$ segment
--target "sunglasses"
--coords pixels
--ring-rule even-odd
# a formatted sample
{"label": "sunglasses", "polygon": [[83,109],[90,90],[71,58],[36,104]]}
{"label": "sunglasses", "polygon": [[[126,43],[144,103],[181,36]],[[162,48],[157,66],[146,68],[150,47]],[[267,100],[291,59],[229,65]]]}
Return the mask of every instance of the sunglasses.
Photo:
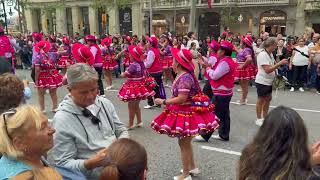
{"label": "sunglasses", "polygon": [[7,124],[7,120],[15,114],[16,114],[17,110],[16,112],[16,109],[11,109],[7,111],[2,114],[4,122],[6,132],[9,137],[10,137],[8,131]]}
{"label": "sunglasses", "polygon": [[95,125],[98,125],[99,126],[99,130],[100,128],[99,123],[101,123],[101,120],[92,114],[91,111],[85,108],[84,109],[82,112],[84,117],[85,115],[86,118],[90,118],[91,122]]}

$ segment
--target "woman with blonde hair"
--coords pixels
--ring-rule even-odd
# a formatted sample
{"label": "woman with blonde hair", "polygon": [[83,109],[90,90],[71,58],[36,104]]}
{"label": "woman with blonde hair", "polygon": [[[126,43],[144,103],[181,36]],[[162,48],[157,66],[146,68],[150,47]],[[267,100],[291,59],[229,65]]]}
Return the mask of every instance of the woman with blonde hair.
{"label": "woman with blonde hair", "polygon": [[[56,131],[49,125],[47,117],[33,106],[22,106],[18,108],[5,111],[0,117],[0,152],[3,156],[0,160],[0,179],[10,179],[22,173],[46,170],[51,172],[48,174],[55,174],[55,176],[51,176],[46,179],[61,179],[57,174],[66,177],[75,177],[82,180],[84,179],[82,174],[77,173],[70,170],[57,167],[51,169],[49,166],[47,161],[43,158],[53,146],[53,135]],[[50,168],[49,170],[42,169],[44,168]],[[60,178],[52,178],[54,177],[58,177]]]}
{"label": "woman with blonde hair", "polygon": [[35,108],[31,106],[25,106],[17,109],[12,109],[3,113],[1,117],[0,124],[0,152],[3,156],[0,161],[0,166],[2,167],[0,171],[0,179],[4,179],[13,177],[23,172],[35,169],[45,167],[40,158],[45,155],[47,151],[51,149],[53,145],[53,135],[55,130],[50,127],[47,119],[40,111]]}

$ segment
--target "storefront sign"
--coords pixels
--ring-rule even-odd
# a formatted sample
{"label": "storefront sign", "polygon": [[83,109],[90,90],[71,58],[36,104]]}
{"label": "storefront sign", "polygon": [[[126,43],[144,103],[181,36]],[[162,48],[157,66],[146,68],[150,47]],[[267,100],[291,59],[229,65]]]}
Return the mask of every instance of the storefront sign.
{"label": "storefront sign", "polygon": [[286,19],[286,17],[282,16],[273,16],[269,17],[263,17],[261,18],[265,21],[285,21]]}

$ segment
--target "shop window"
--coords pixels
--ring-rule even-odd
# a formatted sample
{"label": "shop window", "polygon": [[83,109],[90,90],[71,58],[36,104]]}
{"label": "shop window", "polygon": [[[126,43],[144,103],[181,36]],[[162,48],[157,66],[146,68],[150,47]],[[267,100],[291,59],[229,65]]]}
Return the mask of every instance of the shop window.
{"label": "shop window", "polygon": [[287,16],[285,12],[276,10],[271,10],[261,14],[260,19],[260,32],[266,32],[270,33],[270,36],[275,36],[280,33],[283,35],[286,35],[286,28]]}

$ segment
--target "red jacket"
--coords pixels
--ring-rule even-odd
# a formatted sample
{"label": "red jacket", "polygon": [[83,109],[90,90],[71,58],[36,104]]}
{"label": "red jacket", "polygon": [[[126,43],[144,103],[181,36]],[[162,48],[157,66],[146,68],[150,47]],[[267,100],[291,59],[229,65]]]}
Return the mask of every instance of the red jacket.
{"label": "red jacket", "polygon": [[95,57],[95,61],[93,65],[95,67],[102,67],[103,63],[102,52],[100,48],[97,44],[94,44],[89,47],[91,48],[92,46],[96,48],[97,50]]}
{"label": "red jacket", "polygon": [[163,69],[162,64],[162,62],[160,60],[160,53],[159,49],[155,48],[151,48],[150,50],[153,51],[154,55],[155,53],[155,58],[153,63],[150,68],[147,69],[150,74],[152,74],[161,73]]}
{"label": "red jacket", "polygon": [[231,57],[223,57],[223,58],[219,60],[213,68],[214,70],[218,67],[220,63],[225,62],[229,65],[230,71],[219,79],[217,80],[210,80],[210,83],[214,92],[215,93],[219,93],[217,94],[223,95],[224,93],[228,94],[233,92],[222,92],[224,91],[215,92],[215,89],[218,89],[221,85],[229,89],[232,89],[234,86],[234,76],[235,70],[237,66],[236,64]]}
{"label": "red jacket", "polygon": [[12,46],[8,37],[4,35],[3,35],[1,36],[0,37],[0,56],[3,57],[9,58],[13,57],[14,53],[14,50]]}

